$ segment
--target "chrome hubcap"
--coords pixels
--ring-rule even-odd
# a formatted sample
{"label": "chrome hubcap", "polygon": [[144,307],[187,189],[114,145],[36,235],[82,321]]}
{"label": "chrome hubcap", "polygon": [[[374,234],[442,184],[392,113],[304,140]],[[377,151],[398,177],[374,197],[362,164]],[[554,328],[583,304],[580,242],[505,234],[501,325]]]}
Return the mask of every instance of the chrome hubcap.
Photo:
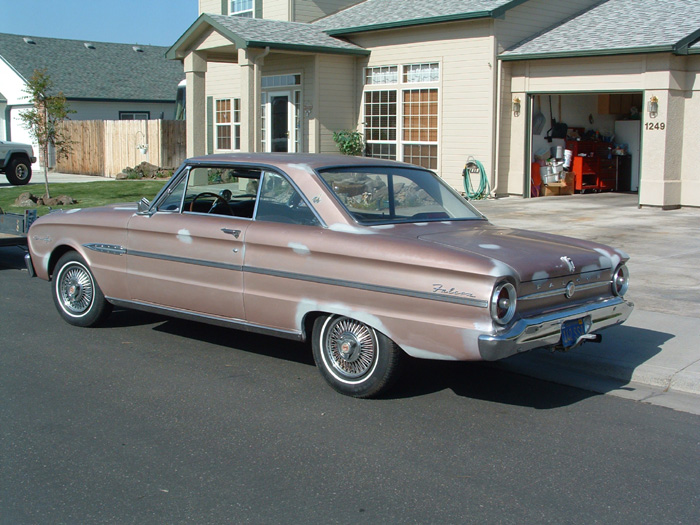
{"label": "chrome hubcap", "polygon": [[28,175],[28,170],[25,166],[20,164],[21,165],[18,165],[15,171],[16,177],[22,180],[24,180]]}
{"label": "chrome hubcap", "polygon": [[85,313],[89,308],[92,302],[94,293],[94,289],[92,280],[88,272],[82,266],[70,266],[62,272],[58,286],[61,302],[65,309],[69,314],[78,315]]}
{"label": "chrome hubcap", "polygon": [[326,332],[324,348],[327,357],[334,370],[344,377],[349,378],[358,378],[370,371],[375,362],[377,345],[376,338],[373,330],[364,324],[348,318],[341,318],[331,320]]}

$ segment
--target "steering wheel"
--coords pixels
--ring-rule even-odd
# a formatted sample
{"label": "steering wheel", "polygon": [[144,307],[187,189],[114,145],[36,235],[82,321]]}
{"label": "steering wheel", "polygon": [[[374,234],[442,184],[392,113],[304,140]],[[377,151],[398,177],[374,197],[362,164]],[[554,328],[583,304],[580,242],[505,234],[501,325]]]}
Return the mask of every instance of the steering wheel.
{"label": "steering wheel", "polygon": [[214,201],[211,207],[206,213],[211,213],[218,204],[221,203],[224,205],[228,215],[232,215],[233,214],[225,198],[215,193],[211,192],[203,192],[196,195],[192,200],[190,204],[189,211],[192,212],[194,208],[195,201],[201,197],[206,196],[214,197]]}

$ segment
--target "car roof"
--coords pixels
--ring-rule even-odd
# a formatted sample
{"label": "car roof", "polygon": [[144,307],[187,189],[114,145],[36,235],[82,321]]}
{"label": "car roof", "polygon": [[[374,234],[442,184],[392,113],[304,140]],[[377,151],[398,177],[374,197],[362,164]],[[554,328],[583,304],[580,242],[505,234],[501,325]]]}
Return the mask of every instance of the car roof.
{"label": "car roof", "polygon": [[413,169],[423,169],[417,166],[400,162],[367,157],[325,154],[270,153],[235,153],[233,154],[217,154],[188,158],[185,163],[193,164],[247,163],[261,165],[277,166],[281,168],[285,166],[304,165],[314,169],[341,167],[369,166],[378,167],[399,167]]}

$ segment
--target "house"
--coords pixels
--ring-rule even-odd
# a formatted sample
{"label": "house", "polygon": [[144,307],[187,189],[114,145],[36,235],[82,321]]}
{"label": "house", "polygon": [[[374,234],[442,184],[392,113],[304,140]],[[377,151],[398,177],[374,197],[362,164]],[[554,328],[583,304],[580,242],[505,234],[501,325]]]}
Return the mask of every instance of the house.
{"label": "house", "polygon": [[[467,159],[478,160],[493,195],[534,195],[535,157],[572,150],[576,191],[637,191],[640,204],[669,208],[700,205],[700,177],[694,168],[700,161],[700,150],[695,147],[700,97],[700,2],[680,0],[448,0],[433,2],[424,0],[199,0],[199,17],[168,51],[167,57],[184,63],[186,77],[188,155],[235,151],[337,152],[332,132],[345,129],[360,130],[366,138],[368,155],[401,160],[433,169],[459,191],[465,188],[464,166]],[[565,124],[562,136],[547,132],[553,120]]]}
{"label": "house", "polygon": [[57,91],[62,91],[74,113],[69,116],[73,120],[174,119],[175,113],[175,101],[178,83],[184,79],[182,64],[164,58],[167,48],[161,47],[25,36],[0,33],[0,105],[0,139],[31,143],[31,137],[19,118],[20,111],[29,107],[25,90],[27,81],[36,69],[46,69]]}

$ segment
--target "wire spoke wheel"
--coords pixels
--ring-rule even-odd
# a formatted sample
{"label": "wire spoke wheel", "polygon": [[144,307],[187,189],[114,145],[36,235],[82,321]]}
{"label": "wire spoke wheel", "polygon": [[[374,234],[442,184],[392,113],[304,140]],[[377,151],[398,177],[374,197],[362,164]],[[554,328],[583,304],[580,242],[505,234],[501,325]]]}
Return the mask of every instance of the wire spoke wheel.
{"label": "wire spoke wheel", "polygon": [[377,341],[373,330],[364,324],[352,319],[341,317],[332,321],[326,331],[324,345],[326,355],[333,368],[343,377],[354,379],[359,378],[368,373],[374,365],[377,355]]}
{"label": "wire spoke wheel", "polygon": [[57,285],[60,301],[67,313],[74,315],[81,315],[88,311],[93,301],[94,295],[94,284],[90,274],[85,267],[76,263],[62,269]]}
{"label": "wire spoke wheel", "polygon": [[389,389],[397,377],[402,356],[402,352],[396,344],[385,335],[367,324],[352,318],[340,315],[322,315],[316,319],[313,326],[312,345],[314,360],[322,375],[332,388],[343,394],[361,398],[375,397]]}
{"label": "wire spoke wheel", "polygon": [[88,327],[97,325],[109,315],[113,306],[106,300],[89,266],[80,254],[72,251],[64,254],[56,264],[56,269],[53,275],[53,299],[60,315],[67,322],[76,326]]}

